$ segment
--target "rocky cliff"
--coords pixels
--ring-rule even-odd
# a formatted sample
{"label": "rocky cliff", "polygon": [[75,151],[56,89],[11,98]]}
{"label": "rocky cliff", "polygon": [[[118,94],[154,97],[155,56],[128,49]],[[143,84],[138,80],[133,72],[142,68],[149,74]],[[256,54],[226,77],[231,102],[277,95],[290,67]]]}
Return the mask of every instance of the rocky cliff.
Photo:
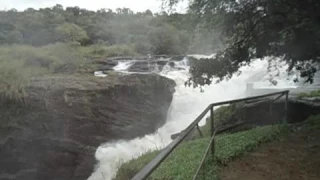
{"label": "rocky cliff", "polygon": [[152,133],[158,128],[165,123],[167,112],[173,97],[175,82],[166,78],[153,74],[144,75],[138,74],[121,76],[111,76],[107,78],[84,77],[68,76],[43,77],[32,80],[26,91],[27,95],[22,102],[14,102],[5,98],[0,101],[0,171],[0,180],[14,180],[76,180],[87,179],[93,171],[95,162],[94,155],[96,148],[102,143],[108,142],[119,139],[130,139]]}

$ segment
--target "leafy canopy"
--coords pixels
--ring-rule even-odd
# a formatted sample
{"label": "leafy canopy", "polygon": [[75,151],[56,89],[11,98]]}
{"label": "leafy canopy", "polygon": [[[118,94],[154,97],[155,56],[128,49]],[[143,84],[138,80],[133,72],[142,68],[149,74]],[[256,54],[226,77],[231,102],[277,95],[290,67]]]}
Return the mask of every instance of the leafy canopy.
{"label": "leafy canopy", "polygon": [[[14,9],[8,10],[0,10],[0,46],[8,44],[20,44],[36,46],[43,46],[60,42],[75,42],[84,46],[98,45],[107,46],[115,46],[119,47],[132,46],[137,53],[145,55],[150,54],[186,54],[191,46],[193,51],[198,44],[213,44],[208,39],[209,35],[198,29],[195,31],[190,22],[191,15],[175,13],[169,14],[164,12],[158,13],[154,13],[149,10],[142,12],[134,12],[128,8],[119,8],[114,11],[110,9],[101,9],[94,11],[78,7],[66,7],[58,4],[52,7],[42,8],[38,10],[30,8],[23,11],[18,11]],[[212,47],[208,47],[205,51],[212,52]]]}
{"label": "leafy canopy", "polygon": [[[226,48],[218,52],[214,58],[200,61],[194,61],[191,70],[191,77],[187,83],[195,87],[213,83],[211,78],[215,77],[219,78],[218,82],[224,79],[230,79],[234,74],[238,72],[241,66],[249,64],[252,59],[270,56],[281,56],[288,63],[289,67],[288,71],[292,71],[295,67],[300,72],[300,76],[306,79],[306,82],[313,83],[313,78],[316,71],[314,64],[320,60],[320,0],[308,0],[304,1],[298,0],[189,0],[189,13],[195,15],[198,19],[199,24],[204,23],[207,28],[213,28],[219,31],[221,36],[225,37]],[[172,6],[182,0],[164,0]]]}

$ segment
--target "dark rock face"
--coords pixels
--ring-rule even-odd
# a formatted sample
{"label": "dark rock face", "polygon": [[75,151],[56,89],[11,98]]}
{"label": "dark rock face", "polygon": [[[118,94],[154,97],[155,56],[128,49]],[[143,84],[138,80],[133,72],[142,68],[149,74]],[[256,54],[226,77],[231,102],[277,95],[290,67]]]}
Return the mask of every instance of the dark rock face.
{"label": "dark rock face", "polygon": [[163,67],[169,62],[165,60],[158,60],[156,61],[135,61],[133,65],[127,70],[130,72],[147,72],[160,71],[164,68]]}
{"label": "dark rock face", "polygon": [[81,77],[44,77],[33,80],[27,91],[28,95],[24,103],[13,102],[3,99],[0,102],[1,125],[0,130],[0,179],[31,180],[78,180],[87,179],[93,171],[95,163],[94,154],[97,147],[102,143],[120,139],[130,139],[152,133],[165,123],[167,112],[173,97],[175,82],[155,74],[139,75],[132,74],[127,76],[103,78]]}
{"label": "dark rock face", "polygon": [[113,71],[113,69],[117,64],[118,66],[118,61],[112,60],[97,60],[92,63],[96,65],[97,65],[97,69],[105,71]]}

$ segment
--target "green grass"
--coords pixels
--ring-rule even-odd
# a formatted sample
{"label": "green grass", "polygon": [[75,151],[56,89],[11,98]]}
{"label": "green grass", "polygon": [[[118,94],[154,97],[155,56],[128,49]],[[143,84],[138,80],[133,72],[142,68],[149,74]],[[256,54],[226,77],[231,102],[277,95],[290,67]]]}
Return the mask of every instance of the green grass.
{"label": "green grass", "polygon": [[[220,135],[216,137],[216,156],[215,161],[209,161],[206,167],[210,166],[211,168],[205,173],[210,175],[211,179],[216,177],[216,171],[218,166],[213,166],[209,164],[213,162],[216,164],[224,164],[241,155],[258,147],[259,144],[265,142],[272,140],[287,132],[289,128],[284,125],[274,125],[272,126],[260,127],[247,131],[231,134]],[[178,146],[176,150],[167,158],[151,176],[150,179],[192,179],[200,162],[209,141],[209,137],[185,142]],[[128,162],[123,164],[120,168],[117,174],[116,180],[130,179],[149,162],[157,155],[157,152],[150,152]]]}
{"label": "green grass", "polygon": [[[238,111],[240,108],[241,110],[242,103],[236,103],[226,106],[222,106],[214,110],[214,122],[216,126],[218,126],[224,123],[230,119],[232,115]],[[211,121],[209,116],[206,120],[206,124],[205,125],[200,127],[200,129],[204,137],[206,137],[210,136],[211,132],[211,127],[210,129]],[[194,131],[194,133],[190,135],[190,139],[200,138],[200,135],[198,131]]]}
{"label": "green grass", "polygon": [[302,128],[306,130],[320,130],[320,113],[319,115],[315,115],[311,116],[308,118],[307,119],[304,123],[303,121],[303,125]]}
{"label": "green grass", "polygon": [[85,68],[85,59],[76,51],[76,47],[70,44],[56,43],[58,44],[54,44],[40,47],[34,47],[22,45],[0,46],[0,98],[7,98],[17,100],[21,100],[25,95],[25,87],[29,82],[31,78],[44,75],[55,74],[70,74],[75,73],[81,69]]}
{"label": "green grass", "polygon": [[309,93],[300,93],[298,96],[298,98],[311,97],[320,97],[320,90],[315,90],[317,91],[313,91]]}
{"label": "green grass", "polygon": [[111,46],[99,45],[91,45],[93,46],[83,47],[79,47],[78,50],[83,56],[91,58],[104,58],[108,57],[125,56],[137,56],[138,54],[136,51],[135,46],[133,45],[115,45]]}
{"label": "green grass", "polygon": [[0,46],[0,98],[7,98],[17,100],[21,100],[25,95],[25,88],[31,78],[39,76],[54,74],[73,74],[80,73],[82,74],[87,73],[94,69],[94,65],[90,62],[90,58],[97,57],[128,56],[133,56],[137,55],[134,45],[125,45],[111,46],[95,45],[87,47],[83,47],[73,43],[57,43],[39,47],[35,47],[23,45],[8,45]]}
{"label": "green grass", "polygon": [[[200,172],[200,179],[219,179],[218,175],[219,166],[226,164],[236,158],[256,149],[262,143],[274,140],[280,137],[291,133],[295,126],[300,127],[300,130],[320,130],[320,115],[314,115],[316,116],[311,116],[304,122],[300,124],[288,125],[270,125],[232,134],[221,134],[216,137],[216,148],[215,159],[213,160],[211,156],[206,158],[205,165]],[[183,142],[173,152],[153,173],[149,179],[155,180],[160,179],[192,179],[200,162],[209,141],[209,137]],[[130,179],[138,172],[160,152],[158,149],[157,151],[149,152],[126,163],[122,164],[115,179],[120,180]]]}

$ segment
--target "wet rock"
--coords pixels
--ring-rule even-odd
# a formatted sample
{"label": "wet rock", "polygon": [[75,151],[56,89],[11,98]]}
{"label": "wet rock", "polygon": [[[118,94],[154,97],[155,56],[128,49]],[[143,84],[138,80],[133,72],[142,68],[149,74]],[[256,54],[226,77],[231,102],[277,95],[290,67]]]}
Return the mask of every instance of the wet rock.
{"label": "wet rock", "polygon": [[181,55],[179,56],[174,56],[170,57],[170,60],[175,61],[181,61],[187,56]]}
{"label": "wet rock", "polygon": [[0,112],[1,116],[0,133],[0,179],[31,180],[83,180],[88,178],[93,171],[95,163],[94,152],[101,143],[122,139],[130,139],[154,132],[165,123],[167,112],[173,97],[175,83],[171,80],[155,74],[133,74],[124,76],[112,76],[105,78],[66,76],[42,77],[34,79],[26,89],[27,95],[23,100],[18,102],[2,98],[0,102]]}
{"label": "wet rock", "polygon": [[169,65],[172,69],[173,68],[175,67],[175,63],[171,61],[170,63],[169,61]]}
{"label": "wet rock", "polygon": [[94,61],[93,62],[94,66],[95,64],[95,69],[103,71],[113,71],[113,68],[118,65],[118,61],[112,60],[96,60]]}
{"label": "wet rock", "polygon": [[129,67],[128,71],[131,72],[152,72],[150,71],[154,70],[154,65],[156,64],[148,61],[135,61],[133,65],[130,67]]}
{"label": "wet rock", "polygon": [[165,60],[152,60],[144,61],[138,60],[140,61],[135,61],[133,65],[127,70],[130,72],[147,72],[162,71],[163,67],[169,62]]}

